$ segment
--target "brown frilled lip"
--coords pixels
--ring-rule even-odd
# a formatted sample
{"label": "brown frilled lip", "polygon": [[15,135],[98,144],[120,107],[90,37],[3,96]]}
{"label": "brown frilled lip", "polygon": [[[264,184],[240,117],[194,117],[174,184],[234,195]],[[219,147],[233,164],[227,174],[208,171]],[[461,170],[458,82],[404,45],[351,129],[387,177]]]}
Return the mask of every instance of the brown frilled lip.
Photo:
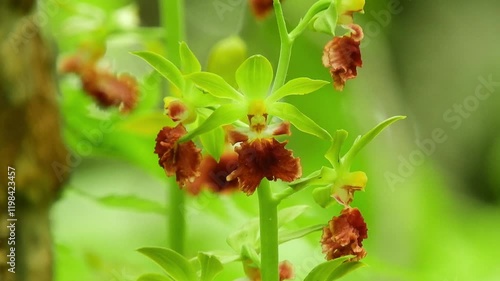
{"label": "brown frilled lip", "polygon": [[200,174],[193,182],[188,182],[186,188],[189,193],[193,195],[197,195],[205,188],[217,193],[230,193],[238,190],[239,185],[237,178],[230,181],[227,180],[227,176],[237,168],[238,164],[238,154],[229,148],[223,153],[218,162],[210,155],[205,155],[202,160],[199,170]]}
{"label": "brown frilled lip", "polygon": [[164,169],[167,176],[171,176],[176,175],[176,179],[180,187],[184,187],[188,183],[194,181],[196,177],[200,175],[199,168],[201,161],[201,150],[196,147],[193,141],[189,141],[184,143],[178,143],[178,141],[182,136],[186,134],[186,128],[181,124],[179,124],[175,127],[165,127],[157,134],[156,141],[155,152],[159,158],[159,165]]}
{"label": "brown frilled lip", "polygon": [[362,241],[368,237],[367,232],[368,230],[365,222],[360,212],[357,208],[345,208],[338,217],[334,217],[329,222],[327,226],[323,229],[323,233],[321,241],[323,253],[327,254],[325,259],[329,260],[348,255],[355,255],[350,261],[358,261],[366,256],[366,252],[362,245]]}
{"label": "brown frilled lip", "polygon": [[[260,132],[260,136],[263,138],[271,138],[275,136],[279,136],[286,135],[291,136],[290,123],[286,121],[282,122],[271,124],[266,126],[263,131]],[[251,129],[238,129],[230,125],[224,127],[225,129],[227,138],[227,142],[234,144],[241,142],[246,142],[252,139],[248,135],[254,134]]]}
{"label": "brown frilled lip", "polygon": [[360,47],[360,42],[364,35],[360,26],[355,24],[345,26],[351,30],[351,35],[349,36],[335,37],[327,43],[324,49],[322,60],[324,66],[330,69],[330,73],[334,82],[334,86],[336,90],[342,91],[347,80],[357,77],[357,67],[362,67],[362,61]]}
{"label": "brown frilled lip", "polygon": [[279,143],[275,138],[265,138],[261,139],[257,139],[240,143],[235,149],[238,154],[238,168],[228,175],[227,180],[231,180],[238,179],[242,191],[249,195],[253,194],[263,178],[270,180],[275,180],[280,179],[287,182],[290,182],[298,178],[302,175],[302,169],[300,163],[300,159],[293,157],[292,151],[285,148],[286,142]]}
{"label": "brown frilled lip", "polygon": [[122,112],[130,112],[136,106],[138,95],[138,87],[135,78],[127,74],[122,74],[118,76],[108,72],[93,69],[84,72],[80,75],[84,91],[97,101],[99,105],[106,107],[115,106],[119,107]]}

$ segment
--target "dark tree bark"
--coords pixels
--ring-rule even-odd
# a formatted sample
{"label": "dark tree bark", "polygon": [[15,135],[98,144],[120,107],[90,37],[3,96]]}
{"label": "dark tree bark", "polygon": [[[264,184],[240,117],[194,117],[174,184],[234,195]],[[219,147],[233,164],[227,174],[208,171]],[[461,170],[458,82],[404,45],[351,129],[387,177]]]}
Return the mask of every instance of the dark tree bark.
{"label": "dark tree bark", "polygon": [[[35,4],[35,0],[6,0],[0,2],[0,43],[0,180],[2,188],[0,192],[0,241],[0,280],[11,281],[48,281],[53,279],[52,269],[53,265],[51,236],[49,220],[49,209],[57,197],[62,183],[51,168],[54,162],[65,163],[67,153],[61,138],[59,113],[57,99],[57,89],[54,72],[55,55],[43,37],[32,14]],[[7,227],[7,172],[8,166],[15,168],[16,175],[15,180],[16,191],[15,196],[15,235],[15,255],[16,259],[15,274],[8,271],[7,256],[10,252],[10,246],[6,243],[11,231]]]}

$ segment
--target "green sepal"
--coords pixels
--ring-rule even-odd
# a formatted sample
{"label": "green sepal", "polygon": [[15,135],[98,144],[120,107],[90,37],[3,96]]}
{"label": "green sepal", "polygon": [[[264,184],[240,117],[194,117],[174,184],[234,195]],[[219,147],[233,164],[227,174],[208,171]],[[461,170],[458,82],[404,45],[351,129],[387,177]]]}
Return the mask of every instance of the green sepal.
{"label": "green sepal", "polygon": [[268,106],[269,115],[270,114],[278,117],[284,120],[288,121],[292,124],[299,130],[306,133],[313,135],[325,140],[331,140],[331,136],[326,130],[321,127],[310,118],[304,114],[297,108],[289,103],[280,102],[276,102]]}
{"label": "green sepal", "polygon": [[390,125],[398,120],[402,120],[406,118],[406,116],[394,116],[382,122],[377,125],[371,130],[363,136],[359,136],[354,142],[352,146],[346,154],[342,157],[341,161],[346,168],[349,168],[353,159],[357,154],[363,148],[370,142],[382,131]]}
{"label": "green sepal", "polygon": [[336,4],[337,1],[332,1],[329,7],[325,10],[317,14],[317,16],[313,22],[313,29],[316,31],[322,32],[330,35],[335,36],[335,30],[337,25],[338,17],[337,9]]}
{"label": "green sepal", "polygon": [[169,277],[175,281],[195,281],[198,279],[196,273],[194,269],[188,260],[184,257],[171,249],[151,247],[147,247],[136,250],[145,255],[154,261],[163,268]]}
{"label": "green sepal", "polygon": [[216,256],[212,255],[208,255],[204,253],[200,252],[199,254],[198,252],[198,259],[200,263],[201,268],[201,272],[200,281],[211,281],[223,270],[223,266],[219,259]]}
{"label": "green sepal", "polygon": [[331,196],[331,185],[328,186],[322,187],[321,187],[314,189],[312,193],[313,198],[315,202],[323,208],[326,208],[330,206],[337,201]]}
{"label": "green sepal", "polygon": [[260,257],[257,252],[256,249],[252,247],[247,244],[246,244],[242,246],[241,255],[242,260],[248,259],[252,261],[254,267],[260,268],[261,266],[261,261]]}
{"label": "green sepal", "polygon": [[297,78],[289,81],[284,85],[270,95],[266,99],[266,103],[270,104],[278,101],[283,98],[287,96],[294,95],[303,95],[311,93],[319,89],[325,85],[330,83],[328,81],[318,80],[314,80],[309,78],[301,77],[302,78]]}
{"label": "green sepal", "polygon": [[244,96],[231,86],[221,77],[213,73],[207,72],[198,72],[186,76],[186,78],[194,82],[197,87],[210,94],[215,97],[219,98],[228,99],[236,101],[244,101]]}
{"label": "green sepal", "polygon": [[163,57],[155,53],[147,51],[139,51],[137,52],[132,52],[132,54],[136,55],[144,60],[178,89],[183,91],[185,84],[185,82],[181,72],[175,65],[175,64]]}
{"label": "green sepal", "polygon": [[180,138],[179,142],[184,142],[190,140],[198,135],[203,134],[212,130],[218,127],[225,125],[230,124],[239,119],[245,113],[245,109],[242,105],[238,104],[225,104],[216,109],[206,120],[195,129],[191,131],[187,134]]}
{"label": "green sepal", "polygon": [[224,131],[222,127],[218,127],[206,133],[200,135],[200,139],[204,149],[218,162],[220,158],[224,151],[225,142],[225,138]]}
{"label": "green sepal", "polygon": [[180,45],[180,56],[181,60],[182,70],[184,74],[188,74],[201,71],[201,65],[197,58],[185,42],[181,42]]}
{"label": "green sepal", "polygon": [[325,158],[329,160],[329,161],[335,169],[339,169],[341,163],[340,162],[341,158],[340,156],[341,148],[348,135],[348,132],[344,130],[337,130],[334,135],[333,137],[332,144],[329,149],[325,155]]}
{"label": "green sepal", "polygon": [[273,69],[271,64],[263,55],[254,55],[244,61],[242,65],[237,69],[235,78],[241,92],[249,99],[263,99],[267,96],[273,77]]}

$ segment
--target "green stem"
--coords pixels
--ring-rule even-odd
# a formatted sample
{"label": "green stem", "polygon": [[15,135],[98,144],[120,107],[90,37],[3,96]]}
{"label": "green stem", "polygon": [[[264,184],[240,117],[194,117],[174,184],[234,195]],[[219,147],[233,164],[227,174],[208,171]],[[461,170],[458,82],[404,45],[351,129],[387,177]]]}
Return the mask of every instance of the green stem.
{"label": "green stem", "polygon": [[165,32],[167,37],[166,43],[167,57],[176,65],[180,68],[179,42],[183,40],[185,36],[184,15],[184,5],[183,0],[161,0],[161,20],[162,26]]}
{"label": "green stem", "polygon": [[280,52],[278,66],[272,91],[274,92],[282,86],[283,86],[285,82],[290,60],[293,42],[288,34],[288,33],[280,1],[278,0],[274,0],[274,9],[276,16],[280,37],[281,44],[280,48]]}
{"label": "green stem", "polygon": [[331,0],[321,0],[312,5],[304,17],[292,32],[288,33],[280,0],[273,0],[274,9],[275,13],[281,42],[279,60],[275,80],[273,84],[273,92],[280,88],[285,83],[292,51],[293,44],[296,38],[306,29],[310,22],[316,14],[328,8],[331,3]]}
{"label": "green stem", "polygon": [[263,179],[258,189],[260,225],[261,247],[261,259],[262,269],[261,267],[262,280],[269,281],[279,281],[278,263],[279,259],[278,246],[278,227],[277,204],[273,197],[268,180],[267,179]]}
{"label": "green stem", "polygon": [[170,177],[172,184],[169,185],[168,196],[168,203],[169,201],[168,210],[167,220],[168,236],[168,244],[171,249],[181,254],[184,254],[185,240],[186,225],[185,214],[185,192],[178,187],[174,177]]}
{"label": "green stem", "polygon": [[[184,17],[184,5],[183,0],[161,0],[161,21],[162,27],[166,35],[166,49],[167,57],[176,65],[180,67],[181,63],[179,51],[179,42],[183,40],[185,36]],[[168,240],[168,246],[180,254],[184,253],[186,225],[185,216],[185,194],[178,186],[174,179],[175,178],[171,178],[168,195],[169,208],[167,216]]]}

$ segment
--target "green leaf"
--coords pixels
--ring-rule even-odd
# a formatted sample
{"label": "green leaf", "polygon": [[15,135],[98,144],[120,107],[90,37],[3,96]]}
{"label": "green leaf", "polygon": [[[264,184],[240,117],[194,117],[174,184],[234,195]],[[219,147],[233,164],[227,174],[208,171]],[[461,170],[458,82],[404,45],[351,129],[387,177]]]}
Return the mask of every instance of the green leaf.
{"label": "green leaf", "polygon": [[132,211],[151,213],[159,214],[163,216],[166,212],[166,207],[160,203],[147,199],[131,195],[115,195],[100,197],[95,196],[75,188],[71,190],[80,195],[95,201],[96,202],[105,206],[110,207],[126,209]]}
{"label": "green leaf", "polygon": [[335,31],[337,24],[338,19],[338,15],[337,11],[336,4],[337,1],[332,1],[328,9],[319,13],[313,24],[313,29],[317,31],[325,33],[330,35],[335,36]]}
{"label": "green leaf", "polygon": [[218,258],[212,255],[208,255],[202,252],[198,253],[198,257],[201,267],[201,274],[200,281],[212,281],[215,277],[217,275],[221,272],[223,268],[222,264],[218,259]]}
{"label": "green leaf", "polygon": [[288,230],[284,230],[279,232],[279,244],[280,244],[293,240],[301,238],[311,233],[321,230],[326,226],[324,225],[313,225],[315,226],[311,226],[301,229],[292,231]]}
{"label": "green leaf", "polygon": [[212,130],[218,127],[232,123],[241,117],[246,113],[245,109],[242,105],[238,104],[225,104],[216,109],[202,124],[192,131],[182,137],[179,141],[184,142],[190,140],[198,135],[203,134]]}
{"label": "green leaf", "polygon": [[180,90],[184,89],[185,82],[181,72],[175,65],[175,64],[163,57],[155,53],[147,51],[140,51],[131,53],[143,59],[171,83]]}
{"label": "green leaf", "polygon": [[277,102],[270,105],[268,110],[270,114],[276,116],[293,124],[297,129],[301,131],[318,137],[327,140],[331,140],[331,136],[326,130],[322,128],[311,119],[300,111],[294,106],[288,103],[281,102]]}
{"label": "green leaf", "polygon": [[290,207],[282,209],[278,213],[278,228],[279,228],[290,222],[294,220],[305,212],[309,207],[310,206],[304,205],[300,205],[296,206]]}
{"label": "green leaf", "polygon": [[181,42],[180,47],[180,55],[181,59],[182,69],[185,74],[188,74],[201,71],[201,66],[197,58],[185,42]]}
{"label": "green leaf", "polygon": [[346,256],[335,259],[322,263],[317,266],[308,274],[304,280],[305,281],[329,281],[327,278],[334,272],[336,268],[340,266],[343,262],[350,258],[352,258],[352,256]]}
{"label": "green leaf", "polygon": [[329,84],[329,82],[321,80],[315,80],[308,78],[298,78],[289,81],[284,85],[273,93],[267,97],[266,102],[269,103],[273,103],[287,96],[294,95],[304,95],[315,91],[327,84]]}
{"label": "green leaf", "polygon": [[312,193],[313,197],[313,198],[317,204],[324,208],[325,208],[336,202],[334,198],[331,197],[331,189],[330,185],[325,187],[321,187],[314,189]]}
{"label": "green leaf", "polygon": [[258,246],[259,224],[259,219],[252,219],[247,223],[240,229],[236,231],[229,235],[226,241],[231,248],[239,254],[242,250],[243,245],[254,245]]}
{"label": "green leaf", "polygon": [[236,81],[242,93],[247,97],[253,99],[263,99],[267,96],[273,77],[273,69],[271,63],[264,57],[260,55],[254,55],[246,60],[236,71]]}
{"label": "green leaf", "polygon": [[138,281],[170,281],[174,280],[170,278],[159,274],[155,274],[149,273],[150,274],[145,274],[141,276],[136,280]]}
{"label": "green leaf", "polygon": [[329,160],[329,161],[335,169],[338,169],[340,164],[340,151],[342,146],[348,135],[347,131],[343,130],[337,130],[334,135],[333,138],[331,147],[329,149],[325,155],[325,158]]}
{"label": "green leaf", "polygon": [[339,279],[349,273],[359,268],[366,266],[367,265],[363,263],[358,261],[354,261],[352,262],[347,262],[343,263],[336,268],[328,277],[326,280],[327,281],[335,280]]}
{"label": "green leaf", "polygon": [[202,143],[204,149],[218,162],[220,158],[224,151],[225,145],[225,138],[224,131],[222,127],[217,127],[215,129],[199,136]]}
{"label": "green leaf", "polygon": [[145,255],[155,261],[159,265],[166,271],[167,275],[175,281],[196,281],[197,277],[195,272],[192,266],[186,258],[171,249],[151,247],[146,247],[138,249],[139,252]]}
{"label": "green leaf", "polygon": [[353,159],[357,154],[363,148],[370,142],[382,131],[390,125],[395,122],[406,118],[406,116],[394,116],[380,123],[367,133],[364,135],[357,138],[352,146],[348,152],[343,156],[342,161],[347,168],[349,167]]}
{"label": "green leaf", "polygon": [[186,76],[186,79],[190,79],[192,81],[201,89],[209,93],[213,96],[220,98],[229,99],[237,101],[244,101],[244,96],[232,87],[221,77],[215,74],[207,72],[198,72]]}

